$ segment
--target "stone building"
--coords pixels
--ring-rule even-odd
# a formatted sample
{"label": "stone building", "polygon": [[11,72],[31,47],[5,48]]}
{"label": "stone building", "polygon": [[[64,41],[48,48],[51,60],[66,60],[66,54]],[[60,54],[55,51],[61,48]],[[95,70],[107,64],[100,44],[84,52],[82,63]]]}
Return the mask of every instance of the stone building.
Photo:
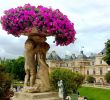
{"label": "stone building", "polygon": [[82,50],[79,55],[76,58],[75,54],[70,55],[72,56],[67,55],[66,54],[64,59],[63,57],[63,59],[59,57],[57,53],[54,51],[53,50],[47,58],[47,62],[49,66],[50,70],[50,71],[55,68],[64,68],[71,69],[73,71],[78,72],[82,74],[86,77],[86,76],[91,75],[96,79],[96,82],[104,82],[105,80],[104,81],[104,76],[108,71],[110,69],[106,62],[103,61],[102,58],[105,51],[103,49],[103,51],[99,53],[94,55],[95,54],[91,54],[90,58],[89,56],[88,58],[83,52]]}

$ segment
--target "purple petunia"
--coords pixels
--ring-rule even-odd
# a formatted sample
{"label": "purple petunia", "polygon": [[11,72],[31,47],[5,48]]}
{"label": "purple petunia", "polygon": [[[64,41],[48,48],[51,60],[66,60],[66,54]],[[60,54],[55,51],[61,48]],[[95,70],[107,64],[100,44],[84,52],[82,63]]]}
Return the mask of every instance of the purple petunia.
{"label": "purple petunia", "polygon": [[58,9],[54,10],[51,8],[49,8],[41,6],[35,7],[36,6],[32,6],[29,4],[25,4],[27,5],[16,7],[18,8],[12,8],[8,10],[4,11],[5,16],[2,16],[0,20],[2,25],[2,28],[10,34],[14,35],[15,36],[20,36],[21,34],[22,33],[31,32],[31,31],[33,27],[37,29],[41,34],[44,33],[51,36],[55,36],[56,45],[62,45],[60,46],[69,45],[71,42],[72,44],[75,40],[75,35],[76,33],[74,28],[74,24],[69,20],[67,16],[60,12]]}

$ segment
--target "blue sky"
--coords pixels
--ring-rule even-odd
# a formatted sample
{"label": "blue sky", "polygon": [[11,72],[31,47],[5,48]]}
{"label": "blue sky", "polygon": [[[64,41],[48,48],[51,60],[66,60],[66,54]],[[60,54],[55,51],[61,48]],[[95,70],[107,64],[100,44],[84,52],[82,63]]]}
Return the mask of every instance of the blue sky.
{"label": "blue sky", "polygon": [[[54,38],[52,37],[48,38],[47,41],[50,44],[51,48],[49,51],[50,53],[53,49],[54,50],[61,56],[63,56],[66,54],[70,55],[74,52],[77,56],[79,54],[80,50],[82,50],[83,49],[85,54],[88,55],[91,53],[98,53],[103,49],[105,44],[104,43],[108,40],[106,39],[110,39],[110,1],[108,0],[1,0],[0,3],[0,16],[4,15],[3,14],[3,11],[10,8],[15,8],[15,7],[29,3],[32,5],[36,6],[41,5],[48,7],[50,7],[50,6],[54,9],[60,9],[61,12],[63,12],[63,14],[67,15],[70,20],[75,24],[75,29],[77,33],[76,36],[77,39],[74,44],[71,44],[68,46],[63,47],[59,46],[55,46],[55,44],[53,42]],[[0,57],[12,58],[17,57],[24,54],[24,43],[27,37],[26,36],[22,36],[18,38],[11,35],[8,35],[2,28],[0,24]]]}

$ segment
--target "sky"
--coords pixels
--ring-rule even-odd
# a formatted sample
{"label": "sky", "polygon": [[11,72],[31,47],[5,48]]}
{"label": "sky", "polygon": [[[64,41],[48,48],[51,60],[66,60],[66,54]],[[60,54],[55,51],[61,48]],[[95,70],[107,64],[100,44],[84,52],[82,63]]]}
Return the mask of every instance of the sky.
{"label": "sky", "polygon": [[[68,16],[68,17],[74,24],[75,29],[77,33],[76,34],[76,42],[75,40],[74,44],[70,44],[69,46],[65,46],[61,47],[62,46],[56,46],[54,42],[53,44],[54,38],[55,37],[51,37],[47,38],[47,41],[50,45],[50,50],[47,52],[49,53],[54,50],[58,53],[57,54],[63,57],[66,55],[76,54],[77,55],[79,54],[82,49],[87,56],[88,56],[92,53],[98,53],[102,51],[105,46],[105,42],[109,39],[110,39],[110,0],[0,0],[0,16],[3,16],[4,9],[5,10],[12,8],[16,8],[18,6],[22,6],[25,4],[29,3],[37,7],[38,5],[42,5],[46,7],[51,7],[54,9],[59,9],[63,14]],[[4,58],[15,58],[24,55],[24,46],[25,40],[28,38],[25,36],[15,37],[11,35],[8,35],[6,31],[3,30],[1,24],[0,27],[0,57]]]}

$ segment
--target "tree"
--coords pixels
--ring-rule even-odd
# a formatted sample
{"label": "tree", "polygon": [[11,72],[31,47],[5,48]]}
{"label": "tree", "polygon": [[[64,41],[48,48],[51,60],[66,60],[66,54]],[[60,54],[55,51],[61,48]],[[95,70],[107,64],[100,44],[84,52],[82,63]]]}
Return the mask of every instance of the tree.
{"label": "tree", "polygon": [[95,82],[95,78],[92,76],[87,76],[87,79],[88,83],[94,83]]}
{"label": "tree", "polygon": [[15,68],[14,73],[16,73],[16,78],[18,78],[20,80],[24,80],[25,73],[24,68],[24,60],[25,62],[24,57],[20,57],[16,59],[16,64],[14,68]]}
{"label": "tree", "polygon": [[5,69],[4,69],[6,73],[10,73],[11,76],[15,79],[20,80],[24,80],[24,74],[25,76],[24,67],[24,57],[19,57],[16,59],[6,59],[2,65],[3,65]]}
{"label": "tree", "polygon": [[108,71],[105,75],[104,77],[108,84],[109,82],[110,84],[110,71]]}
{"label": "tree", "polygon": [[109,66],[110,64],[110,40],[108,40],[105,44],[106,51],[104,55],[103,59]]}
{"label": "tree", "polygon": [[6,73],[10,73],[11,75],[11,77],[12,75],[14,79],[15,77],[14,78],[15,74],[13,70],[15,67],[16,63],[16,59],[6,59],[3,65],[5,66],[5,71]]}
{"label": "tree", "polygon": [[53,70],[50,75],[50,79],[53,87],[56,89],[58,89],[58,84],[57,84],[59,80],[63,80],[64,88],[64,92],[67,94],[69,94],[73,92],[73,91],[77,91],[77,90],[81,85],[83,83],[84,77],[81,75],[77,73],[72,72],[71,70],[61,68],[57,68]]}

